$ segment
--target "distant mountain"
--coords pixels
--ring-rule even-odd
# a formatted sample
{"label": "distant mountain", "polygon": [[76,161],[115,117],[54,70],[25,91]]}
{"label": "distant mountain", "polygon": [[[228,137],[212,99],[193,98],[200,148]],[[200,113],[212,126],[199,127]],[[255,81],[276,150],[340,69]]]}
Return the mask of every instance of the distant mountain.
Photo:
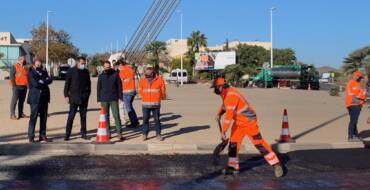
{"label": "distant mountain", "polygon": [[322,73],[333,72],[340,72],[340,70],[336,68],[329,66],[324,66],[317,68],[317,69],[321,76]]}

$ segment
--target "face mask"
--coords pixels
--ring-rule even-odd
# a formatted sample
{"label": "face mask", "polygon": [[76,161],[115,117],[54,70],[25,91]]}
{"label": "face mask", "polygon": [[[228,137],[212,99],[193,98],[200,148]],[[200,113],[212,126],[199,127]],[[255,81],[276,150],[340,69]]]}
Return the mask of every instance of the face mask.
{"label": "face mask", "polygon": [[79,65],[79,69],[81,70],[85,69],[85,65],[84,64],[80,64],[82,65]]}
{"label": "face mask", "polygon": [[219,90],[219,88],[214,88],[214,93],[218,95],[220,95],[222,91]]}

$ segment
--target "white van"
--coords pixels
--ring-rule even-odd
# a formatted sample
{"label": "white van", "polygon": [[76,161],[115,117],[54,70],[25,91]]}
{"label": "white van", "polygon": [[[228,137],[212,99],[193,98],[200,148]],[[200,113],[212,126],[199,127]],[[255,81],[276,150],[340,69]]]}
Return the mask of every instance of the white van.
{"label": "white van", "polygon": [[183,69],[182,72],[182,77],[181,74],[181,69],[175,69],[173,70],[172,70],[169,78],[170,80],[170,82],[176,82],[181,83],[181,76],[182,78],[183,83],[188,83],[188,75],[187,70]]}

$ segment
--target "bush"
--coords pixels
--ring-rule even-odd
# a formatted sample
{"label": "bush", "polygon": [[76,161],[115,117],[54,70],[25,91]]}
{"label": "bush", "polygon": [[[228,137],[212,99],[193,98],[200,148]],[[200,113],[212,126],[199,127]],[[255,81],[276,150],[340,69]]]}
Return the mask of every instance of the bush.
{"label": "bush", "polygon": [[332,87],[329,91],[330,96],[339,96],[339,87],[335,86],[337,87]]}

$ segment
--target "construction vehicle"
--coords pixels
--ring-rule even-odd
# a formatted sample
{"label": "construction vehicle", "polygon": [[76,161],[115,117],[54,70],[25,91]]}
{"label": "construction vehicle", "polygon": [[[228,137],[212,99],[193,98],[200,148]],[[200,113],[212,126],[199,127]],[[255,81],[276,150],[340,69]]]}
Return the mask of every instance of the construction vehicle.
{"label": "construction vehicle", "polygon": [[254,84],[258,87],[272,88],[273,87],[289,87],[293,89],[306,89],[319,90],[320,88],[319,79],[319,75],[314,66],[312,65],[306,65],[276,65],[271,68],[264,67],[259,69],[260,71],[253,79]]}

